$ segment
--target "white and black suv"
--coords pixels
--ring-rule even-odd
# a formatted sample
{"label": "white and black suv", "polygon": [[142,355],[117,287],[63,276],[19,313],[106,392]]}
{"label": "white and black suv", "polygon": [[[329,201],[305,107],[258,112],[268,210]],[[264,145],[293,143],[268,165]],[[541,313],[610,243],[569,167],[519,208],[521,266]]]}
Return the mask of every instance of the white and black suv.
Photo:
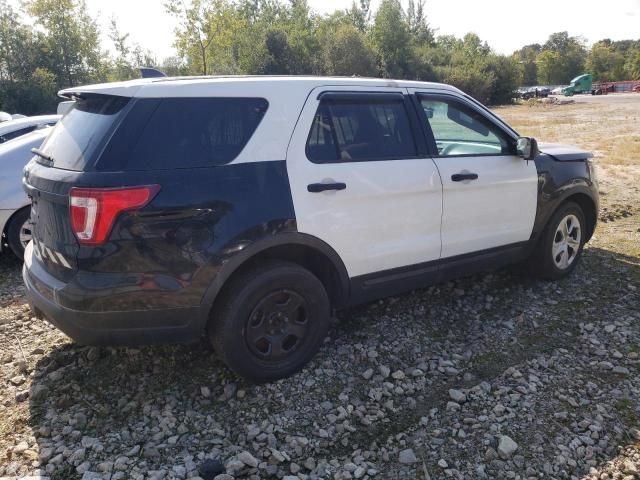
{"label": "white and black suv", "polygon": [[223,359],[237,373],[257,382],[288,376],[304,366],[317,351],[326,335],[332,310],[480,271],[527,260],[540,276],[555,279],[571,273],[596,226],[598,195],[589,153],[574,148],[538,145],[534,139],[524,138],[478,102],[451,86],[419,82],[352,78],[287,77],[224,77],[216,78],[163,78],[74,88],[60,92],[76,105],[59,123],[24,171],[24,187],[32,200],[31,215],[33,239],[25,251],[24,279],[33,308],[82,344],[129,344],[193,340],[207,334]]}

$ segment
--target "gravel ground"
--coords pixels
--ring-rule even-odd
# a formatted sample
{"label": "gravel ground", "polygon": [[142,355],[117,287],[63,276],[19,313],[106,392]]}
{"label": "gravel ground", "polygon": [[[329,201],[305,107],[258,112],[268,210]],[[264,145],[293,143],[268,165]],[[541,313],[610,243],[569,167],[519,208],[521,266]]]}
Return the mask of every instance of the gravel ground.
{"label": "gravel ground", "polygon": [[632,479],[640,477],[640,169],[633,166],[608,166],[602,173],[603,208],[599,228],[572,276],[556,283],[532,280],[514,270],[465,278],[342,312],[322,350],[302,373],[263,387],[247,384],[229,372],[204,344],[127,349],[78,347],[47,323],[32,318],[23,296],[19,263],[8,255],[0,257],[0,452],[0,476],[14,478],[29,475],[52,479],[231,479],[235,478],[336,479]]}

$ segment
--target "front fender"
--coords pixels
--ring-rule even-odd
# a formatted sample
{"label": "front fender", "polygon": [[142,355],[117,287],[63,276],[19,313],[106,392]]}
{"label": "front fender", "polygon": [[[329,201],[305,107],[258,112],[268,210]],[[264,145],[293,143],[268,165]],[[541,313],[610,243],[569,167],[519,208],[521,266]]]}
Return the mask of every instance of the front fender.
{"label": "front fender", "polygon": [[596,220],[599,204],[597,185],[591,178],[586,160],[568,161],[557,161],[547,154],[541,154],[535,160],[538,173],[538,191],[536,215],[531,239],[535,241],[543,231],[550,218],[560,205],[572,196],[579,194],[587,196],[593,203],[595,207],[595,218]]}

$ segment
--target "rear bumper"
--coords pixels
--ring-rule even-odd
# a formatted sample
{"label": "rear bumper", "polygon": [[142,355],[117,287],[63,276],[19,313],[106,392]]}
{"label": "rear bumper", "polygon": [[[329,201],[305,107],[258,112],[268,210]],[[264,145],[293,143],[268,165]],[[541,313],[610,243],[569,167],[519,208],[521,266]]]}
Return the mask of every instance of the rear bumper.
{"label": "rear bumper", "polygon": [[63,306],[66,284],[47,273],[34,258],[31,242],[25,252],[25,260],[23,268],[23,277],[28,300],[33,309],[76,342],[83,345],[126,346],[165,343],[179,343],[197,340],[204,332],[201,327],[202,323],[201,308],[197,307],[125,311],[93,312],[74,310]]}

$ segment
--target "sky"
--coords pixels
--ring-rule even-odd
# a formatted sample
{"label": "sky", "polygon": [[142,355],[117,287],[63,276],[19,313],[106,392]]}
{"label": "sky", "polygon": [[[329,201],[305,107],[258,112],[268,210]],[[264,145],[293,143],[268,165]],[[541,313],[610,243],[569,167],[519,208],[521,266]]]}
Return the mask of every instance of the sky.
{"label": "sky", "polygon": [[[461,37],[470,32],[475,32],[498,53],[509,54],[527,44],[544,43],[550,33],[567,30],[571,36],[581,36],[590,44],[605,37],[615,40],[640,38],[640,0],[616,0],[612,3],[593,0],[426,0],[426,12],[429,23],[439,35],[450,34]],[[130,33],[131,40],[152,51],[159,60],[174,54],[173,44],[173,33],[176,23],[164,10],[163,0],[87,0],[88,8],[101,27],[104,47],[110,50],[113,48],[108,38],[109,21],[112,16],[116,16],[121,31]],[[351,0],[308,0],[315,12],[326,13],[350,7]],[[379,0],[373,0],[373,8],[377,7]],[[401,0],[404,6],[408,0]],[[587,6],[578,10],[577,6]]]}

